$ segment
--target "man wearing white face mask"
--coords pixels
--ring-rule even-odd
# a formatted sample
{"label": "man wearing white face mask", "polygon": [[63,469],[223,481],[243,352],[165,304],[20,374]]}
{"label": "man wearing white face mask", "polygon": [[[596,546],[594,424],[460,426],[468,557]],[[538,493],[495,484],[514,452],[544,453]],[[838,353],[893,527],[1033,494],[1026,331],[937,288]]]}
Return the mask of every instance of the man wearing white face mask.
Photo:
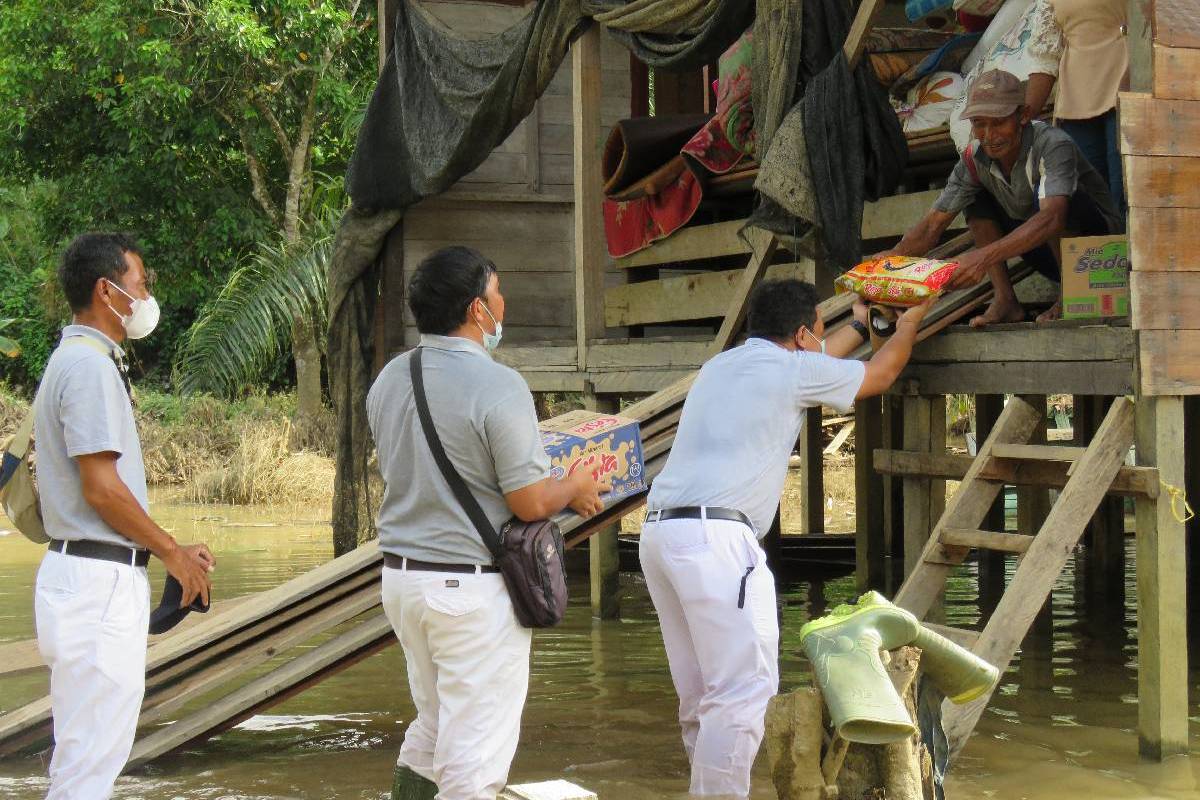
{"label": "man wearing white face mask", "polygon": [[433,427],[448,459],[496,531],[513,516],[527,522],[549,517],[568,506],[585,517],[602,510],[599,492],[608,490],[584,470],[562,480],[550,476],[529,388],[520,374],[488,356],[501,340],[505,304],[495,266],[475,249],[449,246],[430,255],[414,270],[407,297],[421,335],[418,348],[393,359],[380,371],[367,397],[367,414],[386,488],[378,516],[379,543],[384,555],[381,602],[404,651],[409,686],[417,714],[407,728],[394,775],[392,800],[494,800],[505,784],[517,744],[528,681],[531,632],[518,623],[506,586],[489,550],[439,468],[419,419],[413,373],[419,369]]}
{"label": "man wearing white face mask", "polygon": [[749,340],[707,361],[689,392],[668,461],[649,492],[646,521],[640,539],[641,566],[658,615],[672,677],[679,699],[679,717],[685,751],[691,765],[691,795],[747,798],[750,787],[750,771],[764,732],[765,709],[778,687],[778,626],[774,582],[759,541],[769,530],[781,498],[790,457],[809,407],[827,405],[846,412],[855,399],[877,395],[888,389],[904,367],[928,305],[909,310],[898,320],[895,333],[868,363],[843,359],[868,339],[866,306],[856,303],[853,323],[825,339],[814,286],[795,280],[778,280],[761,283],[751,297],[748,318]]}
{"label": "man wearing white face mask", "polygon": [[159,308],[147,288],[147,273],[135,242],[122,234],[89,233],[77,237],[67,249],[57,275],[74,317],[48,362],[34,402],[37,470],[43,520],[51,542],[37,574],[35,609],[39,648],[50,670],[55,750],[50,766],[49,800],[100,800],[107,798],[130,753],[143,696],[149,607],[146,565],[152,553],[183,586],[182,608],[200,596],[207,605],[213,557],[205,545],[180,545],[149,517],[145,474],[121,342],[150,335],[158,321]]}

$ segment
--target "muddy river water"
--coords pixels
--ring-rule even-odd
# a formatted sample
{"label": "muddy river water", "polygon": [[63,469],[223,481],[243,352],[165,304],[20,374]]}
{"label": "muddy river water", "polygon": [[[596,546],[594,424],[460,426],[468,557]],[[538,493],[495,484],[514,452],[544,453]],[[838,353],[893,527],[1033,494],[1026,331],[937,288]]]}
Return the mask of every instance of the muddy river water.
{"label": "muddy river water", "polygon": [[[977,732],[947,778],[947,797],[1019,799],[1200,798],[1200,715],[1191,704],[1192,756],[1157,764],[1140,761],[1136,752],[1136,632],[1132,568],[1127,572],[1125,608],[1090,620],[1071,568],[1060,579],[1054,595],[1052,632],[1028,644],[1006,675]],[[622,618],[602,623],[591,620],[584,577],[574,583],[572,606],[564,626],[535,636],[530,691],[513,778],[524,781],[563,777],[594,790],[605,800],[683,798],[688,774],[675,723],[675,701],[654,613],[640,574],[622,574]],[[394,646],[204,744],[164,757],[144,771],[120,779],[115,796],[122,799],[315,798],[384,798],[403,729],[413,715],[400,650]],[[183,541],[208,541],[220,559],[216,580],[218,598],[230,598],[274,586],[330,558],[330,532],[322,510],[246,508],[157,504],[154,515]],[[798,576],[780,584],[782,619],[781,671],[784,691],[809,682],[797,635],[803,622],[854,595],[853,577]],[[32,637],[32,585],[41,550],[16,534],[0,535],[0,643]],[[42,762],[35,756],[0,761],[0,798],[23,800],[43,797],[47,786]],[[951,624],[970,624],[979,618],[976,583],[966,567],[949,588],[945,617]],[[41,696],[48,681],[43,673],[0,679],[0,713]],[[775,798],[762,756],[755,770],[754,800]],[[151,570],[155,598],[163,580],[161,568]],[[1193,702],[1200,687],[1200,669],[1192,668]]]}

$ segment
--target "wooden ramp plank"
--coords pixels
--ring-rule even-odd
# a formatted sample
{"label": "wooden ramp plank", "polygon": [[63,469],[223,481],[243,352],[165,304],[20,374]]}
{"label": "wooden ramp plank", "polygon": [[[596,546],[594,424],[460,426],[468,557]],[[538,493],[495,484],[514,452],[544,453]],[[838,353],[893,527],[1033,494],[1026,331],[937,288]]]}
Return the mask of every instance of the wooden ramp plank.
{"label": "wooden ramp plank", "polygon": [[[1134,410],[1132,402],[1126,397],[1119,397],[1115,401],[1088,449],[1021,561],[996,609],[981,635],[973,652],[1004,671],[1049,595],[1055,580],[1062,570],[1127,454],[1134,438]],[[943,725],[953,754],[961,750],[991,697],[990,693],[962,707],[949,704],[943,708]]]}

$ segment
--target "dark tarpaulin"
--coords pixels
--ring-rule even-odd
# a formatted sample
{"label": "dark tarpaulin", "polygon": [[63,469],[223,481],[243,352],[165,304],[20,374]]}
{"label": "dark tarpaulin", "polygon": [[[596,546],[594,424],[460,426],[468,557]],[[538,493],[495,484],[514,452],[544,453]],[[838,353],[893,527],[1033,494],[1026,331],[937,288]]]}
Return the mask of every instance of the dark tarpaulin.
{"label": "dark tarpaulin", "polygon": [[596,18],[643,61],[655,69],[686,69],[714,61],[746,29],[753,17],[753,4],[740,0],[541,0],[519,23],[489,39],[469,40],[456,36],[408,0],[398,2],[394,43],[367,111],[347,176],[347,189],[353,203],[339,229],[330,268],[328,354],[331,391],[337,418],[337,455],[333,515],[335,549],[340,553],[352,548],[375,524],[368,492],[367,460],[371,447],[365,416],[365,401],[370,379],[376,277],[372,268],[390,230],[401,221],[404,210],[424,198],[443,192],[481,164],[529,113],[566,56],[572,41]]}
{"label": "dark tarpaulin", "polygon": [[[892,193],[898,184],[908,155],[903,131],[888,99],[886,89],[875,80],[865,59],[851,72],[842,50],[852,22],[849,6],[841,0],[808,0],[803,5],[803,26],[799,44],[793,36],[781,41],[785,33],[794,32],[796,22],[778,10],[766,34],[779,41],[774,45],[784,63],[796,62],[790,48],[800,47],[802,51],[795,69],[798,101],[790,110],[773,103],[764,110],[769,125],[779,118],[756,185],[762,196],[751,223],[782,234],[804,234],[813,226],[819,228],[824,252],[841,271],[861,261],[861,223],[864,202]],[[786,103],[786,92],[772,93]],[[761,15],[755,24],[766,24]]]}

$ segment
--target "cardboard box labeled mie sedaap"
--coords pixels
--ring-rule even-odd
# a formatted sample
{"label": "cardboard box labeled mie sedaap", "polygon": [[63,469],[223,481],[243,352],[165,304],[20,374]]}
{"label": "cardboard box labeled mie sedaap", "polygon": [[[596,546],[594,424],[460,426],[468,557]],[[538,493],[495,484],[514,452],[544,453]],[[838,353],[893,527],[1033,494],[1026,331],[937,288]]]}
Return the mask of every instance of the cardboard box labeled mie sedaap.
{"label": "cardboard box labeled mie sedaap", "polygon": [[606,478],[612,481],[612,494],[605,496],[617,499],[636,494],[646,489],[640,429],[637,421],[615,415],[581,410],[570,412],[539,423],[543,445],[552,462],[552,476],[562,479],[583,469],[590,471],[596,478]]}
{"label": "cardboard box labeled mie sedaap", "polygon": [[1128,239],[1123,236],[1100,236],[1063,239],[1061,243],[1063,272],[1062,279],[1063,319],[1122,317],[1129,314],[1129,270]]}

